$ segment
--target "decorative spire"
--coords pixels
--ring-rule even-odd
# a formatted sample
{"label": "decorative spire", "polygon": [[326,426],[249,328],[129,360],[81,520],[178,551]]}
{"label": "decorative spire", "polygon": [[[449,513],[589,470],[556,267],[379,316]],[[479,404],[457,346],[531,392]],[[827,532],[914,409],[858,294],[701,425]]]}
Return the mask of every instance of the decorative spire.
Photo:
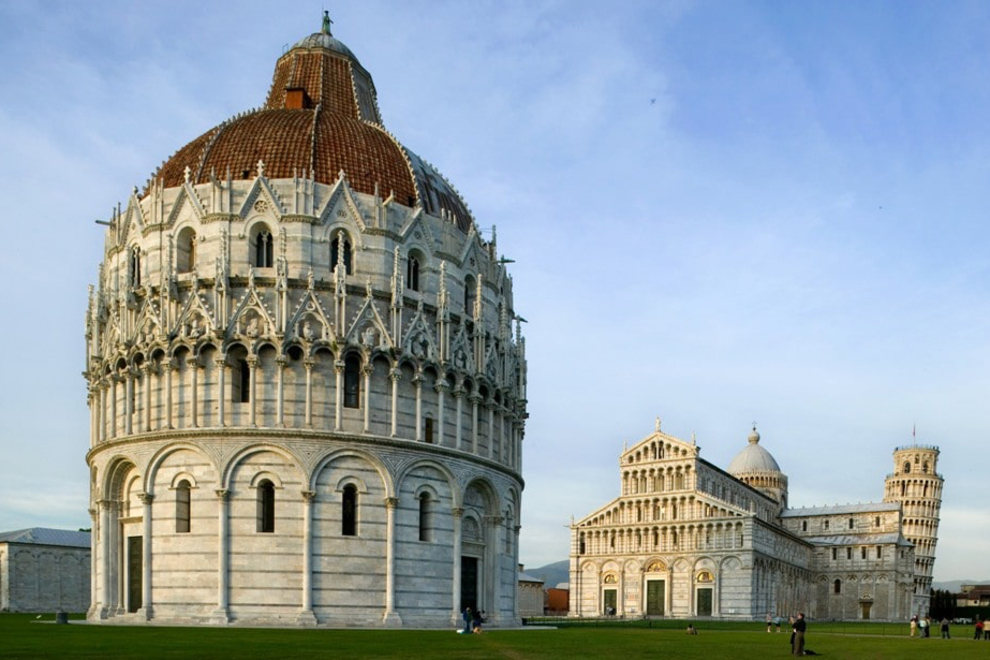
{"label": "decorative spire", "polygon": [[332,21],[329,16],[329,11],[324,9],[324,13],[322,21],[322,32],[327,35],[332,36],[331,27]]}

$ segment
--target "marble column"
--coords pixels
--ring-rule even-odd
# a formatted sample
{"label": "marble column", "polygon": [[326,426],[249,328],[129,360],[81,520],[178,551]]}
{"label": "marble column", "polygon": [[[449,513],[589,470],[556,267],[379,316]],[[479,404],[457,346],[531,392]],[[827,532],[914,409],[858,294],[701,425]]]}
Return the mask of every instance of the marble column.
{"label": "marble column", "polygon": [[316,497],[316,491],[305,490],[301,492],[303,500],[303,581],[302,608],[297,620],[301,624],[314,626],[317,622],[313,609],[313,504]]}
{"label": "marble column", "polygon": [[401,378],[401,371],[398,369],[392,369],[389,374],[389,378],[391,382],[390,429],[390,437],[397,437],[398,395],[398,385]]}
{"label": "marble column", "polygon": [[448,388],[447,382],[441,379],[436,384],[434,388],[438,395],[437,418],[437,444],[440,446],[445,446],[445,393]]}
{"label": "marble column", "polygon": [[186,363],[190,373],[190,395],[191,427],[196,429],[199,425],[198,416],[198,402],[200,395],[198,388],[198,380],[199,362],[198,357],[194,355],[190,355],[187,359]]}
{"label": "marble column", "polygon": [[225,624],[229,622],[229,523],[229,500],[230,492],[226,489],[217,489],[215,492],[218,499],[218,547],[217,606],[211,618],[212,622]]}
{"label": "marble column", "polygon": [[257,426],[257,411],[258,407],[257,396],[257,384],[260,362],[257,356],[249,355],[246,360],[249,370],[249,423],[252,427]]}
{"label": "marble column", "polygon": [[152,514],[154,495],[147,493],[141,493],[137,495],[143,504],[143,522],[142,563],[142,606],[137,613],[146,620],[151,620],[153,616],[152,589],[152,547],[153,541]]}
{"label": "marble column", "polygon": [[461,560],[462,538],[462,520],[465,509],[454,507],[452,511],[453,535],[452,560],[452,602],[451,621],[456,627],[462,623],[461,612],[461,595],[462,587]]}
{"label": "marble column", "polygon": [[344,360],[335,360],[334,364],[335,378],[335,410],[334,429],[338,431],[341,430],[341,425],[343,398],[343,387],[345,364]]}
{"label": "marble column", "polygon": [[363,410],[363,431],[366,433],[370,432],[371,388],[371,376],[373,372],[373,367],[369,364],[362,369],[364,377],[363,391],[360,399]]}
{"label": "marble column", "polygon": [[[276,425],[280,427],[285,427],[284,416],[284,372],[287,362],[285,355],[279,354],[276,359],[277,381],[276,404]],[[307,414],[309,411],[309,371],[310,367],[307,367]],[[307,424],[308,422],[308,414],[307,416]]]}
{"label": "marble column", "polygon": [[226,426],[225,413],[225,407],[227,396],[225,388],[226,372],[226,356],[220,356],[215,359],[215,366],[217,370],[218,378],[218,391],[217,395],[218,405],[218,426],[222,428]]}
{"label": "marble column", "polygon": [[304,365],[306,381],[305,388],[305,401],[304,424],[307,428],[313,427],[313,403],[314,399],[313,392],[313,370],[316,365],[315,359],[307,357],[304,361]]}
{"label": "marble column", "polygon": [[398,503],[398,498],[390,497],[385,499],[385,503],[387,515],[386,528],[386,596],[385,609],[383,621],[387,627],[400,626],[402,621],[395,609],[395,513]]}
{"label": "marble column", "polygon": [[414,437],[417,442],[421,442],[423,438],[422,407],[422,376],[418,374],[413,377],[412,381],[415,387],[415,428]]}

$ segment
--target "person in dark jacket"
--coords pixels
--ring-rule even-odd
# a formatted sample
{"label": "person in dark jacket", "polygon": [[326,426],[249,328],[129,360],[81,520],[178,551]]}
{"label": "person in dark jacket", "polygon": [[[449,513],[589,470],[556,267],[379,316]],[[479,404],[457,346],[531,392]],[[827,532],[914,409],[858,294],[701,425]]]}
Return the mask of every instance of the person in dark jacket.
{"label": "person in dark jacket", "polygon": [[803,656],[804,652],[806,625],[805,616],[803,612],[799,612],[793,626],[793,642],[792,651],[794,656]]}

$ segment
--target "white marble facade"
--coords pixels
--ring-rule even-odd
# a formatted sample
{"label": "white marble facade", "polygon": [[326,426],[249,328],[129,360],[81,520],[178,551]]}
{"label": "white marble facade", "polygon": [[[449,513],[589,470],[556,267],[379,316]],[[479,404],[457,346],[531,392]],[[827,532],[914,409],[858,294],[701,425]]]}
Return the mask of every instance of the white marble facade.
{"label": "white marble facade", "polygon": [[[287,176],[283,144],[261,144],[274,155],[233,174],[204,169],[205,158],[248,158],[250,150],[222,141],[251,121],[280,126],[299,115],[307,149],[333,103],[353,105],[377,118],[373,85],[352,54],[324,29],[280,57],[275,81],[306,67],[327,67],[318,86],[277,101],[280,105],[233,119],[202,139],[202,156],[185,165],[184,180],[168,182],[166,168],[110,218],[98,286],[91,290],[86,327],[91,436],[91,511],[94,528],[91,619],[256,624],[423,627],[456,624],[465,605],[486,610],[493,625],[515,623],[526,373],[524,340],[513,307],[512,285],[494,238],[483,239],[453,189],[373,120],[331,117],[382,140],[400,156],[389,177],[414,181],[409,199],[397,199],[389,181],[342,169],[323,182],[317,169]],[[360,139],[343,147],[325,138],[326,159],[366,147]],[[309,106],[309,97],[325,89],[346,97]],[[382,166],[373,153],[368,168]]]}
{"label": "white marble facade", "polygon": [[[895,450],[896,475],[888,477],[884,502],[796,509],[787,508],[787,479],[753,430],[748,444],[725,471],[700,458],[698,445],[660,432],[659,425],[655,433],[622,452],[620,459],[621,496],[573,524],[570,558],[570,616],[593,617],[612,614],[628,616],[705,617],[751,620],[803,611],[812,618],[904,620],[917,613],[926,613],[938,517],[942,478],[934,471],[938,448],[917,446]],[[903,464],[917,455],[923,458],[925,473],[909,475],[916,487],[892,485],[891,479],[903,479]],[[916,530],[909,505],[917,505],[924,489],[929,525]]]}

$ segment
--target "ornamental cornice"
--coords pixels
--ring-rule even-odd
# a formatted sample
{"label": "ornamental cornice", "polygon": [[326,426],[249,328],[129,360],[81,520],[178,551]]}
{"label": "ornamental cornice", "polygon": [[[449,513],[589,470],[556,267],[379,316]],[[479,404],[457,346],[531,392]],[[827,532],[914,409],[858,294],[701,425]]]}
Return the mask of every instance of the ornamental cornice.
{"label": "ornamental cornice", "polygon": [[320,224],[320,219],[319,217],[306,214],[283,214],[280,219],[280,224],[292,223],[296,223],[316,225]]}
{"label": "ornamental cornice", "polygon": [[218,213],[217,212],[205,214],[200,220],[200,224],[203,225],[216,222],[232,222],[241,221],[242,219],[237,213]]}

